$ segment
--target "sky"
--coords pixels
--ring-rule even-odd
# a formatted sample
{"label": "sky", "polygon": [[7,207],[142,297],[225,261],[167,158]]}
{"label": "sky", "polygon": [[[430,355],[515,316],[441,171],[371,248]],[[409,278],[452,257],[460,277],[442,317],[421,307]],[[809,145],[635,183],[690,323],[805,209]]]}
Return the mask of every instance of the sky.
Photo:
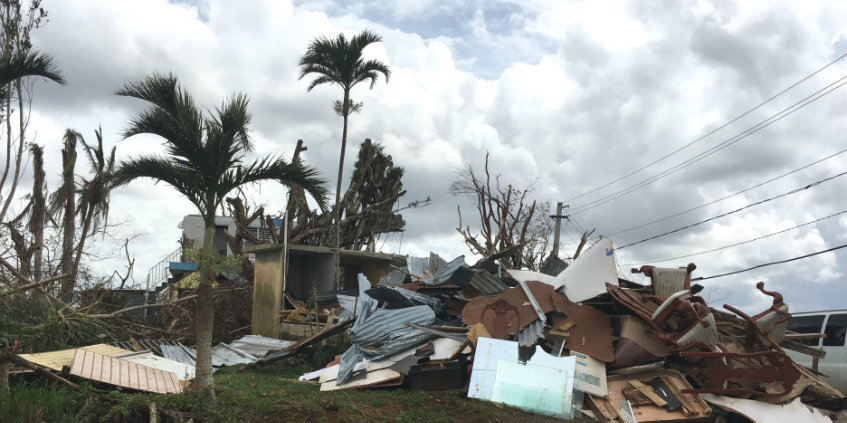
{"label": "sky", "polygon": [[[431,197],[431,206],[403,212],[408,230],[381,240],[378,247],[385,252],[426,256],[431,250],[448,259],[465,253],[469,264],[475,261],[457,232],[457,205],[462,208],[465,223],[472,222],[473,205],[448,193],[449,184],[465,164],[480,169],[488,152],[491,172],[518,187],[533,185],[532,197],[539,202],[564,202],[571,217],[562,230],[563,252],[571,255],[582,228],[613,239],[621,277],[642,281],[628,269],[646,264],[674,267],[696,262],[695,277],[709,277],[814,253],[846,244],[847,226],[845,178],[847,117],[846,87],[838,87],[847,72],[847,3],[835,1],[443,1],[289,1],[44,0],[50,22],[33,33],[34,47],[53,56],[69,82],[64,87],[39,81],[32,90],[31,137],[46,148],[48,184],[59,184],[61,135],[71,127],[93,141],[95,128],[102,127],[106,146],[116,146],[119,160],[162,149],[160,139],[150,136],[121,137],[129,118],[145,107],[140,101],[113,95],[125,83],[155,72],[172,72],[201,105],[211,110],[230,94],[241,91],[251,98],[253,155],[278,154],[290,157],[299,138],[309,147],[304,159],[319,170],[334,193],[342,125],[331,106],[342,94],[338,86],[321,86],[307,93],[310,78],[298,79],[298,60],[314,37],[373,30],[384,40],[365,49],[365,56],[390,65],[391,81],[354,87],[351,96],[365,106],[350,119],[345,181],[349,179],[358,144],[367,137],[382,144],[396,164],[405,168],[406,202]],[[112,192],[112,235],[93,240],[104,259],[91,264],[99,271],[123,270],[126,261],[114,252],[125,237],[136,263],[133,280],[143,285],[148,269],[178,247],[181,217],[196,210],[167,185],[140,180]],[[753,288],[758,280],[783,293],[793,312],[847,307],[847,256],[844,249],[702,282],[703,295],[714,308],[728,303],[755,314],[771,302]],[[252,201],[277,214],[284,206],[285,190],[272,182],[248,189]]]}

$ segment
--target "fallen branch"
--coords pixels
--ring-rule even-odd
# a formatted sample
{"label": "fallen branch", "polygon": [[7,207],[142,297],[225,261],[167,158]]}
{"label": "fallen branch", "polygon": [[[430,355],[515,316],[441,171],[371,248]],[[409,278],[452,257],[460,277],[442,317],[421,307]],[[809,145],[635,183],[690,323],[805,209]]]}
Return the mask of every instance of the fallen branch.
{"label": "fallen branch", "polygon": [[135,310],[139,309],[159,307],[170,306],[177,303],[196,298],[199,296],[197,295],[192,295],[167,303],[163,303],[145,304],[124,308],[111,313],[105,314],[95,314],[87,315],[87,317],[92,318],[111,318],[124,313]]}
{"label": "fallen branch", "polygon": [[[60,275],[55,276],[36,282],[32,282],[25,278],[21,275],[16,275],[21,280],[29,283],[14,288],[6,291],[0,292],[0,296],[4,296],[12,294],[18,292],[26,290],[56,281],[63,279],[69,275],[68,272]],[[9,265],[6,261],[0,258],[5,266]]]}
{"label": "fallen branch", "polygon": [[9,362],[33,371],[38,374],[52,380],[65,384],[74,388],[79,388],[78,385],[47,370],[23,358],[16,354],[0,350],[0,362]]}

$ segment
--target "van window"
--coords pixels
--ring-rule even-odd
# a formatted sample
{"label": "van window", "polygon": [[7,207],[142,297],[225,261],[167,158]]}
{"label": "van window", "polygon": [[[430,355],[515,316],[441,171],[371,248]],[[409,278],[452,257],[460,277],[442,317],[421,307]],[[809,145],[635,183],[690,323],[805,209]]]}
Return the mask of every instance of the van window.
{"label": "van window", "polygon": [[823,342],[823,346],[841,346],[845,345],[845,332],[847,332],[847,314],[831,314],[826,325],[825,332],[826,336]]}
{"label": "van window", "polygon": [[[787,329],[799,333],[820,333],[825,315],[811,315],[809,316],[796,316],[791,318],[788,322]],[[817,346],[820,340],[816,338],[811,338],[809,339],[797,339],[797,341],[810,346]]]}

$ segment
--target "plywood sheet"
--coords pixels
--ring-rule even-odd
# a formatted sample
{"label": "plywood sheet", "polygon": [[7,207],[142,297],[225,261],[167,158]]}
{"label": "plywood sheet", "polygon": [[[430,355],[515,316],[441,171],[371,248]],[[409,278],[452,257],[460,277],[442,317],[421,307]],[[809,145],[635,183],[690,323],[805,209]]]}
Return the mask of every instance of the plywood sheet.
{"label": "plywood sheet", "polygon": [[100,354],[82,349],[77,349],[74,354],[69,374],[87,379],[136,390],[165,394],[182,392],[182,387],[176,374],[125,360]]}
{"label": "plywood sheet", "polygon": [[[43,367],[56,371],[61,371],[63,366],[70,366],[74,358],[76,349],[61,350],[28,354],[20,354],[20,357]],[[128,354],[132,354],[133,352],[125,349],[104,344],[97,344],[78,348],[87,351],[92,352],[106,356],[116,356]]]}

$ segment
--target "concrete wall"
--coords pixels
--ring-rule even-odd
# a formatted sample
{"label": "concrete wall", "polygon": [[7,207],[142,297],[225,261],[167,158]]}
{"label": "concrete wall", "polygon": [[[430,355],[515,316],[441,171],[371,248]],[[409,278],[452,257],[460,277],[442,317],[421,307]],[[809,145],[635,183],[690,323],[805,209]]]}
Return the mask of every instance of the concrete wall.
{"label": "concrete wall", "polygon": [[278,312],[281,308],[282,292],[283,260],[279,250],[255,253],[256,258],[254,272],[254,285],[251,324],[251,334],[274,338],[278,338],[280,320]]}
{"label": "concrete wall", "polygon": [[312,288],[313,279],[317,284],[317,288],[319,292],[328,291],[333,290],[333,258],[331,253],[318,254],[316,253],[308,253],[306,254],[290,251],[289,258],[288,278],[285,282],[285,289],[293,295],[299,300],[308,302],[307,294]]}

